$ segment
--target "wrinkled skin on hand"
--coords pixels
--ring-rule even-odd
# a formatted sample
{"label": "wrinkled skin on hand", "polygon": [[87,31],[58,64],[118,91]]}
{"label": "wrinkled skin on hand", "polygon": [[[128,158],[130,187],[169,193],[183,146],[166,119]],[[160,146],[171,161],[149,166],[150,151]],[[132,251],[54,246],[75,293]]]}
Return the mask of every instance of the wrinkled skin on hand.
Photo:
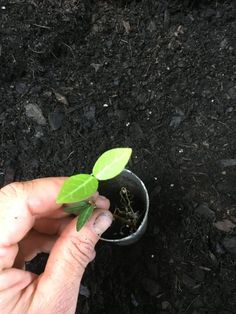
{"label": "wrinkled skin on hand", "polygon": [[[22,183],[13,183],[0,190],[0,314],[50,313],[74,313],[76,306],[81,279],[88,263],[95,258],[95,246],[101,235],[111,224],[112,216],[108,210],[110,202],[105,198],[97,194],[92,196],[97,208],[90,219],[78,234],[76,230],[76,219],[65,213],[60,205],[56,204],[56,198],[65,178],[45,178]],[[40,276],[24,270],[24,262],[32,259],[38,252],[46,252],[50,253],[45,270]]]}

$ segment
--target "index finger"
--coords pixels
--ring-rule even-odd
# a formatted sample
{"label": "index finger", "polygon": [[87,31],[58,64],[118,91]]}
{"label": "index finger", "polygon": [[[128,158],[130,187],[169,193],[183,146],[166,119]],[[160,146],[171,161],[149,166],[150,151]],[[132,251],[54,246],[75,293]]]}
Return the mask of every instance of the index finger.
{"label": "index finger", "polygon": [[59,177],[55,178],[48,178],[38,179],[26,182],[17,182],[6,186],[0,190],[0,247],[10,246],[20,241],[33,226],[37,216],[44,216],[49,215],[60,208],[62,206],[56,203],[57,196],[66,178]]}

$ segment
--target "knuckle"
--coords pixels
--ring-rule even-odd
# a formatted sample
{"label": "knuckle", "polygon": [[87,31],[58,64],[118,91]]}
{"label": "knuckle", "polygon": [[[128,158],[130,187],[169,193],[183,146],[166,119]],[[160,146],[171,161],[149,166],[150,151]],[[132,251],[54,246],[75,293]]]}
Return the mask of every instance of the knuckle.
{"label": "knuckle", "polygon": [[20,182],[14,182],[7,185],[0,190],[1,195],[3,195],[5,197],[18,197],[20,193],[24,190],[24,184]]}
{"label": "knuckle", "polygon": [[[32,181],[28,181],[24,182],[14,182],[7,185],[0,189],[0,198],[3,204],[4,201],[9,202],[10,202],[13,200],[17,201],[15,200],[27,201],[27,196],[29,193],[29,191],[33,191],[33,186],[34,182]],[[28,206],[30,206],[29,203]]]}
{"label": "knuckle", "polygon": [[78,239],[78,237],[71,237],[71,245],[68,246],[69,252],[70,257],[74,260],[75,263],[80,264],[82,268],[85,268],[89,262],[90,262],[94,259],[95,255],[94,245],[91,240],[87,239],[83,240],[82,239]]}

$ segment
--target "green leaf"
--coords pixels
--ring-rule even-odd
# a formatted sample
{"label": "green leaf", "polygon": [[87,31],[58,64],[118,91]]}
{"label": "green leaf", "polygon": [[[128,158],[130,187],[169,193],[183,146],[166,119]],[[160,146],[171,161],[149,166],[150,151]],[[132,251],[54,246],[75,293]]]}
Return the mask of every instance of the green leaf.
{"label": "green leaf", "polygon": [[94,206],[87,201],[81,201],[81,202],[73,204],[68,205],[64,207],[64,211],[70,214],[79,215],[80,212],[84,210],[90,206]]}
{"label": "green leaf", "polygon": [[109,150],[102,154],[96,162],[93,168],[93,175],[99,180],[107,180],[112,178],[118,175],[125,167],[128,162],[132,152],[132,148],[117,148]]}
{"label": "green leaf", "polygon": [[76,225],[76,230],[79,231],[84,225],[90,217],[91,216],[93,212],[94,206],[91,205],[86,208],[88,209],[83,210],[78,217]]}
{"label": "green leaf", "polygon": [[57,198],[57,202],[58,204],[79,202],[88,198],[97,191],[98,185],[98,180],[94,177],[92,175],[84,174],[81,174],[73,176],[70,177],[65,181]]}

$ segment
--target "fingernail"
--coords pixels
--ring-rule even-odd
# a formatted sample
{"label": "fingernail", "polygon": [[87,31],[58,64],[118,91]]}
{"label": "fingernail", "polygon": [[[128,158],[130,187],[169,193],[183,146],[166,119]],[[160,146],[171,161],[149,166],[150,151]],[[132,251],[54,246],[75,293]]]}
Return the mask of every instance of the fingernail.
{"label": "fingernail", "polygon": [[100,235],[106,231],[110,226],[112,222],[112,216],[109,212],[107,213],[101,213],[96,219],[93,225],[93,229],[96,234],[99,235]]}
{"label": "fingernail", "polygon": [[107,199],[105,196],[99,195],[99,198],[105,200]]}

